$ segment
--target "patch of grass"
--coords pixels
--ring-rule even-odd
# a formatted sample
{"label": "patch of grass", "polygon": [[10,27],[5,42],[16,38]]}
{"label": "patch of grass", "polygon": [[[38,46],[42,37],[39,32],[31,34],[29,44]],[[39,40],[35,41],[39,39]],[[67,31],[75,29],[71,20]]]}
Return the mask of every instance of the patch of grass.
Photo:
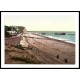
{"label": "patch of grass", "polygon": [[[28,58],[24,59],[26,58],[15,57],[13,57],[11,58],[17,61],[22,61],[28,64],[36,64],[36,63]],[[40,64],[40,63],[39,62],[39,64]]]}
{"label": "patch of grass", "polygon": [[17,44],[19,45],[12,46],[19,49],[23,50],[25,49],[21,46],[23,45]]}

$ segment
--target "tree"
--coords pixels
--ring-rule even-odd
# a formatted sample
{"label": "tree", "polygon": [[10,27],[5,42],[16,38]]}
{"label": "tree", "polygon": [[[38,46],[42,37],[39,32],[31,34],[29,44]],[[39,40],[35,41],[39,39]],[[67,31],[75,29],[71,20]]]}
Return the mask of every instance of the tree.
{"label": "tree", "polygon": [[11,35],[6,31],[9,31],[11,29],[7,26],[5,26],[5,37],[11,37]]}

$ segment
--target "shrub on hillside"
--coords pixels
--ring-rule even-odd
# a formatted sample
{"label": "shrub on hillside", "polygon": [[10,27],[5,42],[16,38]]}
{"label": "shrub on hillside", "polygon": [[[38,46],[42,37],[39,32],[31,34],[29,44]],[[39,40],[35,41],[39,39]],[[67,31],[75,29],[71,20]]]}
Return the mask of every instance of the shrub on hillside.
{"label": "shrub on hillside", "polygon": [[6,30],[5,33],[5,37],[11,37],[11,36]]}
{"label": "shrub on hillside", "polygon": [[25,49],[21,46],[23,45],[17,44],[19,45],[16,45],[13,47],[23,50]]}

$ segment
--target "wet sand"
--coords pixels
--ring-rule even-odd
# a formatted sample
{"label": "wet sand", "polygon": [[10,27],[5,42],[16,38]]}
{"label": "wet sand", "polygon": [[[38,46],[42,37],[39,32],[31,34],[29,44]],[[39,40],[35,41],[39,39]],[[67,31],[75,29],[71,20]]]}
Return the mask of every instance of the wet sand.
{"label": "wet sand", "polygon": [[75,62],[75,44],[73,44],[62,41],[54,39],[52,39],[40,36],[38,35],[29,34],[25,35],[26,39],[30,45],[31,45],[35,48],[31,51],[29,51],[33,53],[31,54],[33,54],[41,61],[43,61],[43,63],[52,64],[74,64]]}

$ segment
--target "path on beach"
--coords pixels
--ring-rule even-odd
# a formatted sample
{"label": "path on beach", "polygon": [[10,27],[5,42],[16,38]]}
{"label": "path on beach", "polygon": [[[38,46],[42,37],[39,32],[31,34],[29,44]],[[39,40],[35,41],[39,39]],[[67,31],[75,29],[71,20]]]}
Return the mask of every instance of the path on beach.
{"label": "path on beach", "polygon": [[[28,39],[28,43],[29,43],[36,48],[37,48],[35,51],[35,49],[29,52],[32,52],[39,60],[43,61],[43,63],[60,64],[58,63],[62,64],[66,63],[65,60],[66,58],[67,60],[67,64],[74,64],[75,62],[75,45],[70,43],[68,43],[61,41],[53,39],[54,40],[47,38],[37,35],[29,34],[25,34],[27,41]],[[59,55],[59,58],[57,58],[57,55]]]}

